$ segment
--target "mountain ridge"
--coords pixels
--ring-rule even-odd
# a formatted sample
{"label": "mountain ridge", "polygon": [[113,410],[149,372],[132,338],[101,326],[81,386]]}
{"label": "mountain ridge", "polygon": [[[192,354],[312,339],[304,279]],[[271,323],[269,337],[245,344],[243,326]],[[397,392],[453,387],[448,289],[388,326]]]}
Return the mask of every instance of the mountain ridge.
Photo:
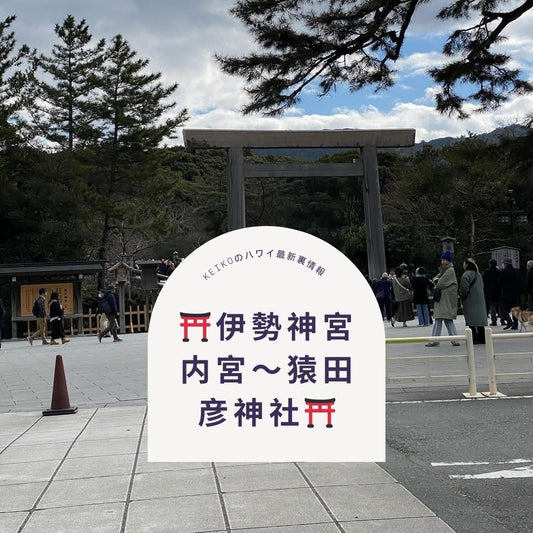
{"label": "mountain ridge", "polygon": [[[428,146],[437,149],[450,146],[470,138],[478,139],[484,141],[488,144],[497,144],[503,138],[525,136],[532,129],[518,124],[514,124],[497,128],[488,133],[463,135],[459,137],[445,137],[434,139],[430,141],[422,141],[410,147],[380,149],[380,151],[391,152],[407,155],[412,155]],[[259,156],[284,156],[309,161],[316,161],[322,156],[345,152],[348,148],[266,148],[264,149],[253,149],[253,153]]]}

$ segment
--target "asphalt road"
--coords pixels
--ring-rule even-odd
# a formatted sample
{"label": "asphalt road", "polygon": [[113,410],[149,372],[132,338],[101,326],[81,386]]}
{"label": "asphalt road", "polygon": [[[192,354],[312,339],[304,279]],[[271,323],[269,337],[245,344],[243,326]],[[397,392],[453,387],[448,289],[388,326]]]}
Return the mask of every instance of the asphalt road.
{"label": "asphalt road", "polygon": [[393,476],[457,532],[480,533],[533,533],[533,397],[520,398],[452,401],[391,403],[387,405],[387,460],[381,466]]}

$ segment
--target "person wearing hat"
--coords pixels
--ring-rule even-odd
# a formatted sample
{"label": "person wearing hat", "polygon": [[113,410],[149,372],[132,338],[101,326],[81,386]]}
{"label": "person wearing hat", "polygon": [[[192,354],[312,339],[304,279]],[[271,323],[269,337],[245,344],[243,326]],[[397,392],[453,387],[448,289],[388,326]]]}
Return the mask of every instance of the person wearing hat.
{"label": "person wearing hat", "polygon": [[518,330],[518,321],[516,317],[510,314],[511,307],[520,306],[520,278],[519,271],[514,268],[512,259],[506,256],[503,260],[501,275],[500,311],[501,320],[507,325],[503,326],[505,330],[509,329]]}
{"label": "person wearing hat", "polygon": [[[454,268],[452,261],[452,255],[450,251],[446,251],[441,256],[441,265],[438,276],[434,280],[436,290],[440,292],[440,299],[434,302],[434,311],[433,315],[434,321],[432,336],[441,336],[443,322],[446,327],[449,335],[452,336],[458,335],[454,322],[457,316],[458,283]],[[439,346],[439,342],[432,341],[425,344],[429,347]],[[455,341],[451,341],[452,345],[457,346],[461,343]]]}

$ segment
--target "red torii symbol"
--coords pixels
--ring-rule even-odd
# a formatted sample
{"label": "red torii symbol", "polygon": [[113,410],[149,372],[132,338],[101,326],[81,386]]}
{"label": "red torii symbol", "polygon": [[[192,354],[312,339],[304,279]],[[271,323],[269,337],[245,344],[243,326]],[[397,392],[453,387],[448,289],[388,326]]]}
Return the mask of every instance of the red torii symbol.
{"label": "red torii symbol", "polygon": [[184,335],[183,342],[189,342],[188,331],[190,327],[202,327],[202,342],[207,342],[207,327],[210,327],[211,324],[207,322],[207,321],[210,316],[210,312],[206,313],[190,313],[180,312],[180,315],[183,321],[179,325],[184,328]]}
{"label": "red torii symbol", "polygon": [[305,398],[305,402],[308,407],[304,411],[309,414],[309,421],[307,427],[312,428],[314,427],[313,420],[313,414],[318,413],[327,413],[327,421],[326,428],[332,428],[331,416],[336,410],[332,408],[335,402],[335,398],[327,399],[313,399]]}

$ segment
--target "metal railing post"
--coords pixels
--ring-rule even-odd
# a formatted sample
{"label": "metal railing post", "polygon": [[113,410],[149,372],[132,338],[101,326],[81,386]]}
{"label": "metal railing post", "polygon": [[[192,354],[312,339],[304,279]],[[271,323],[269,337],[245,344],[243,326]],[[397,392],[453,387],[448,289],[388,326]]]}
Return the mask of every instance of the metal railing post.
{"label": "metal railing post", "polygon": [[476,397],[480,396],[477,391],[477,387],[475,365],[475,361],[473,339],[472,331],[468,326],[465,331],[466,340],[467,356],[468,373],[469,389],[469,394],[464,396],[472,397]]}
{"label": "metal railing post", "polygon": [[495,366],[494,359],[494,348],[492,334],[492,329],[489,327],[485,327],[485,333],[486,351],[488,372],[489,386],[489,396],[498,396],[499,394],[497,389],[496,378]]}

